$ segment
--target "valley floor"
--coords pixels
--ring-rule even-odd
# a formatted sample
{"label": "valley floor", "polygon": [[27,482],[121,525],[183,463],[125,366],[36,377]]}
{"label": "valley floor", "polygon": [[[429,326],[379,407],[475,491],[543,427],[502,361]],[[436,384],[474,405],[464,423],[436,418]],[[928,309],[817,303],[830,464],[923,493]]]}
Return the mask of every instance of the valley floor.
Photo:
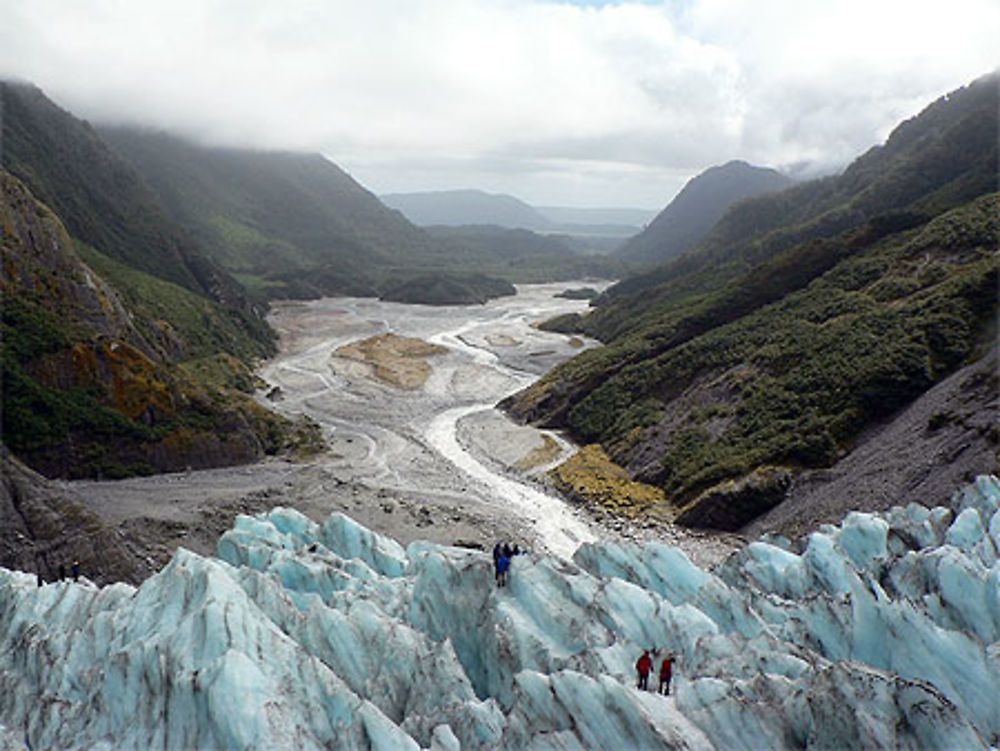
{"label": "valley floor", "polygon": [[[491,405],[579,350],[580,341],[534,329],[532,323],[587,304],[554,297],[565,285],[522,286],[519,295],[480,306],[433,308],[358,299],[334,299],[278,306],[271,321],[281,335],[281,352],[261,369],[273,407],[290,415],[305,414],[321,425],[330,451],[302,464],[275,458],[253,465],[105,482],[60,482],[61,489],[76,496],[160,566],[181,546],[203,554],[213,554],[219,536],[231,527],[235,516],[287,505],[320,522],[333,512],[343,512],[370,528],[406,544],[416,539],[488,550],[500,538],[569,556],[580,541],[599,539],[655,539],[682,547],[701,566],[715,563],[743,544],[742,538],[701,533],[650,521],[642,527],[605,515],[599,519],[547,492],[540,474],[575,449],[562,436],[511,423]],[[389,332],[446,348],[439,352],[410,347],[430,367],[427,379],[404,389],[375,368],[379,363],[337,353],[345,345],[374,339]]]}

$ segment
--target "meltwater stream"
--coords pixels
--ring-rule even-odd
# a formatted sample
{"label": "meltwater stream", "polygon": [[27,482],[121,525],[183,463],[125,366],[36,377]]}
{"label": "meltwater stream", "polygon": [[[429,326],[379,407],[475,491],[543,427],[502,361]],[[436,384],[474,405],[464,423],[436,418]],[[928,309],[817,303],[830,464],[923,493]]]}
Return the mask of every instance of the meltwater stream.
{"label": "meltwater stream", "polygon": [[591,542],[597,539],[589,526],[562,501],[535,488],[496,473],[472,456],[457,439],[457,423],[461,418],[491,408],[488,403],[453,408],[436,415],[427,430],[427,437],[431,445],[444,457],[470,477],[491,488],[526,521],[535,529],[544,547],[550,552],[568,559],[582,542]]}
{"label": "meltwater stream", "polygon": [[[560,362],[578,353],[587,342],[537,329],[534,324],[553,316],[585,309],[586,302],[555,297],[573,283],[520,286],[517,295],[478,306],[427,307],[352,298],[334,298],[278,306],[270,320],[281,335],[281,351],[259,373],[272,386],[279,386],[281,397],[273,406],[289,415],[306,414],[322,427],[331,447],[328,462],[355,479],[399,492],[492,506],[519,517],[533,532],[535,545],[568,558],[580,543],[596,539],[586,522],[559,499],[499,471],[488,450],[477,458],[461,439],[461,422],[492,410],[497,401],[526,386]],[[419,388],[405,389],[378,380],[373,367],[338,355],[338,348],[385,332],[415,338],[444,347],[447,351],[426,358],[432,372]],[[513,442],[524,441],[524,455],[542,439],[523,430],[497,436],[496,452],[510,454]]]}

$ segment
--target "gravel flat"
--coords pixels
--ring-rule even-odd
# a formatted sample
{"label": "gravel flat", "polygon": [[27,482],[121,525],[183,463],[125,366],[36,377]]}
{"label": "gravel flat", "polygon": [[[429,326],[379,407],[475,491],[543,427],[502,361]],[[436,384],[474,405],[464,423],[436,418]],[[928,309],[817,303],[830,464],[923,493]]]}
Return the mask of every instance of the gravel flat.
{"label": "gravel flat", "polygon": [[[559,314],[583,310],[587,302],[554,297],[572,284],[524,285],[516,297],[502,298],[481,306],[429,307],[347,298],[276,304],[270,319],[280,336],[280,353],[257,372],[267,384],[258,395],[263,403],[290,416],[306,414],[321,426],[330,450],[304,463],[275,458],[252,465],[106,482],[77,481],[58,484],[147,550],[155,563],[165,562],[179,544],[203,554],[213,553],[219,536],[239,513],[260,513],[276,506],[292,506],[318,522],[338,511],[405,544],[418,539],[489,550],[499,538],[569,557],[580,542],[598,539],[657,539],[682,546],[698,563],[715,563],[743,542],[740,538],[696,533],[669,526],[633,528],[624,522],[597,518],[552,494],[544,481],[544,471],[576,450],[564,436],[514,424],[492,406],[593,342],[538,330],[533,324]],[[427,378],[401,386],[379,375],[373,366],[337,349],[389,333],[434,345],[420,356],[431,367]]]}

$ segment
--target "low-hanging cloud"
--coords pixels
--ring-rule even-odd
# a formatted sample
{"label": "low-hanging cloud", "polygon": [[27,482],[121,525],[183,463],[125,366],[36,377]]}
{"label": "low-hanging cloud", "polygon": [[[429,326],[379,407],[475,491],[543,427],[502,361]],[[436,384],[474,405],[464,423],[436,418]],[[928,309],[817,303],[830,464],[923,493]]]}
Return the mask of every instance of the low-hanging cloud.
{"label": "low-hanging cloud", "polygon": [[214,144],[322,151],[376,191],[472,187],[511,192],[538,203],[662,205],[692,173],[734,157],[769,165],[809,164],[814,170],[836,167],[884,137],[891,126],[935,97],[997,66],[1000,7],[994,0],[951,0],[946,7],[917,0],[822,0],[806,3],[783,0],[701,0],[597,5],[521,0],[450,0],[335,2],[240,0],[85,1],[3,0],[0,33],[0,75],[34,81],[65,107],[90,120],[153,125]]}

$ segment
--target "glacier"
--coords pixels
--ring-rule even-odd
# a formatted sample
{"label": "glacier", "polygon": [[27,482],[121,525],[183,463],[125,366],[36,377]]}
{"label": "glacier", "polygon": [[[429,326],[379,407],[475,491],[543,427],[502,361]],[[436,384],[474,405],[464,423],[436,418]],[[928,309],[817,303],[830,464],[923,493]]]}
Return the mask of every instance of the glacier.
{"label": "glacier", "polygon": [[[209,559],[180,548],[167,566],[138,587],[63,581],[38,587],[32,574],[0,569],[0,749],[190,749],[574,749],[989,748],[1000,744],[1000,481],[983,475],[958,493],[954,510],[912,504],[882,513],[855,513],[798,541],[771,536],[753,542],[710,571],[698,568],[678,549],[654,542],[643,547],[594,542],[582,544],[571,559],[528,553],[515,557],[508,587],[494,586],[490,554],[420,542],[404,547],[338,514],[319,524],[288,508],[238,518]],[[634,662],[644,649],[676,652],[672,694],[665,696],[635,688]]]}

